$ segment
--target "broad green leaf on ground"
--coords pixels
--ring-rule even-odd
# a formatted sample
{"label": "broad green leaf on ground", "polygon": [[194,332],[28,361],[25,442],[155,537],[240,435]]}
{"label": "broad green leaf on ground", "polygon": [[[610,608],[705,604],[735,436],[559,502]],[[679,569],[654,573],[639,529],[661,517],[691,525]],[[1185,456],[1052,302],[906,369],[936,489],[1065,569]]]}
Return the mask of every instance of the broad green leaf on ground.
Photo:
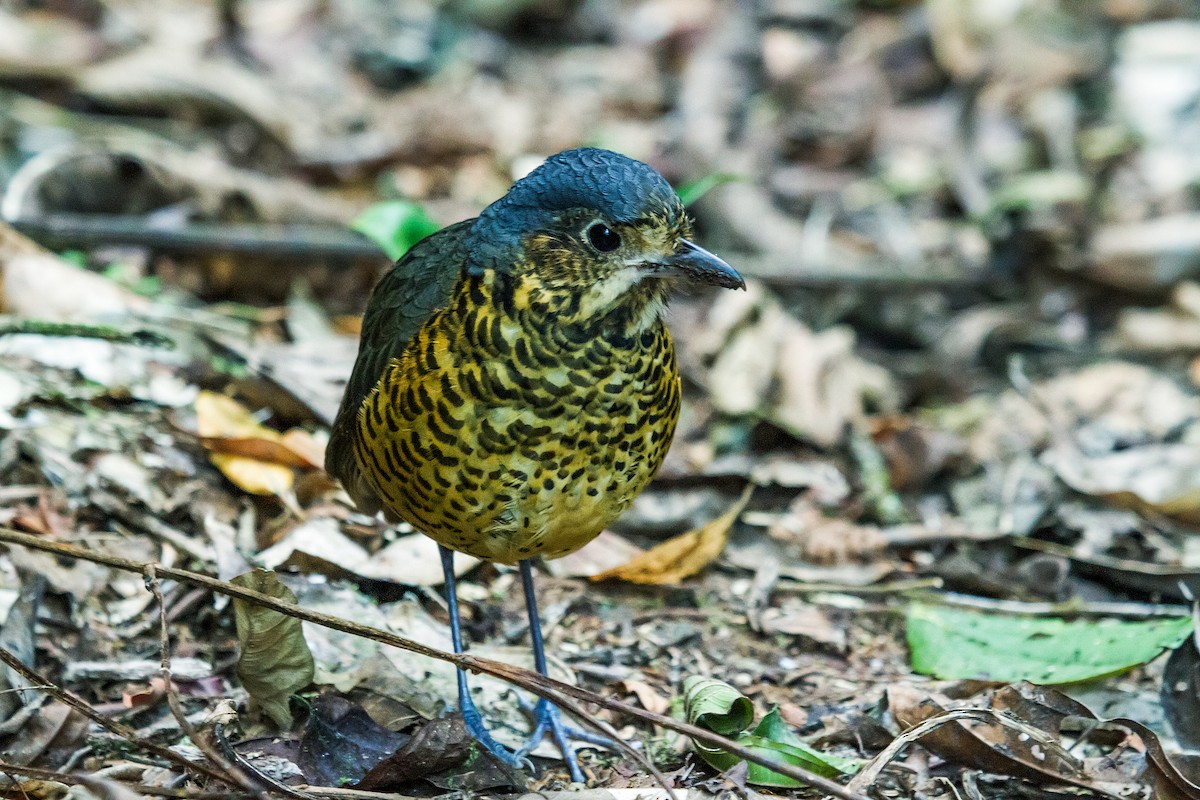
{"label": "broad green leaf on ground", "polygon": [[[715,679],[692,677],[685,680],[685,710],[688,722],[730,738],[762,755],[828,778],[854,773],[861,765],[861,761],[823,753],[806,745],[782,719],[777,709],[772,709],[751,732],[746,730],[753,721],[753,704],[731,686]],[[705,762],[722,772],[729,769],[743,760],[738,756],[694,739],[693,746]],[[781,787],[796,787],[804,784],[759,765],[750,764],[746,780],[752,784]]]}
{"label": "broad green leaf on ground", "polygon": [[1193,629],[1190,617],[1173,617],[1136,621],[1108,619],[1075,619],[992,613],[940,605],[917,603],[907,609],[907,637],[914,671],[944,679],[977,679],[1012,682],[1026,680],[1036,683],[1063,684],[1114,674],[1149,661],[1166,649],[1176,647]]}
{"label": "broad green leaf on ground", "polygon": [[[273,610],[235,599],[233,603],[240,655],[236,671],[254,706],[258,707],[282,729],[289,729],[293,720],[288,703],[291,696],[311,683],[314,675],[314,660],[303,635],[300,620]],[[254,570],[232,578],[231,583],[293,604],[296,600],[294,593],[281,583],[273,571]]]}
{"label": "broad green leaf on ground", "polygon": [[352,222],[350,227],[366,236],[380,246],[392,260],[398,259],[420,240],[440,229],[439,225],[429,217],[419,205],[404,200],[396,200],[378,203],[370,206]]}

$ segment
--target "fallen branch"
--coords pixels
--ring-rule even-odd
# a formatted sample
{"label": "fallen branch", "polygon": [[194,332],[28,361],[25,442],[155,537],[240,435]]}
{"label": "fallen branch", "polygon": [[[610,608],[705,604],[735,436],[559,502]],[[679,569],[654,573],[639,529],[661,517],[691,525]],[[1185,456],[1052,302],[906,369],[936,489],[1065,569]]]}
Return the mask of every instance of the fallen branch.
{"label": "fallen branch", "polygon": [[70,323],[30,319],[16,319],[9,321],[0,322],[0,336],[13,335],[34,335],[52,337],[70,337],[95,339],[120,344],[131,344],[139,346],[166,349],[173,349],[176,343],[168,337],[155,331],[142,329],[128,330],[108,325],[98,325],[78,323]]}

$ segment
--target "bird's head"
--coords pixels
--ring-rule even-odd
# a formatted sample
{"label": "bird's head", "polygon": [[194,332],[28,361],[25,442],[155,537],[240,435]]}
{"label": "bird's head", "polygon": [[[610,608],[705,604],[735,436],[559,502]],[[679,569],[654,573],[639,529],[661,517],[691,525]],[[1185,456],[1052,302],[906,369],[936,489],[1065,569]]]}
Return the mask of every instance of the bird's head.
{"label": "bird's head", "polygon": [[671,283],[680,280],[744,289],[743,278],[721,259],[692,242],[692,225],[677,194],[660,174],[642,162],[603,149],[585,148],[558,153],[513,186],[507,194],[484,210],[470,233],[468,272],[475,275],[496,274],[512,276],[561,311],[595,319],[621,307],[660,308]]}

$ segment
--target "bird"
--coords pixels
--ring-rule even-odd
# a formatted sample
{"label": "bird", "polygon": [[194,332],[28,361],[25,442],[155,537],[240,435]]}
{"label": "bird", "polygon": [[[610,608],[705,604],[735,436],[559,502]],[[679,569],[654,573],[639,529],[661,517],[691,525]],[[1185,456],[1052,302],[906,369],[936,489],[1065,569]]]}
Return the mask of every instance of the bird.
{"label": "bird", "polygon": [[[474,218],[448,226],[415,244],[376,283],[363,318],[359,351],[326,447],[326,471],[339,480],[359,510],[409,524],[439,544],[454,652],[464,652],[452,561],[454,552],[520,568],[536,670],[547,674],[533,578],[534,559],[560,557],[583,547],[628,508],[661,466],[680,415],[680,376],[664,313],[673,287],[686,282],[745,289],[744,279],[729,264],[693,241],[693,224],[675,190],[656,170],[641,161],[601,148],[579,148],[552,155]],[[458,670],[458,707],[470,733],[484,748],[510,766],[528,765],[527,755],[549,733],[562,752],[573,782],[585,780],[569,738],[587,739],[565,725],[557,708],[543,698],[534,706],[534,728],[525,744],[513,751],[493,740],[469,693],[466,673]]]}

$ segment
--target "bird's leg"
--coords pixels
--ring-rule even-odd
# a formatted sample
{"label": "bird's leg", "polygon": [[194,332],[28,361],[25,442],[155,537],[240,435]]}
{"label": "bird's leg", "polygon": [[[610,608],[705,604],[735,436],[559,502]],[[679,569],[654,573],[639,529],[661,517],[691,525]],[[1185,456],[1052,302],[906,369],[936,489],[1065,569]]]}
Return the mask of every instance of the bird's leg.
{"label": "bird's leg", "polygon": [[[585,780],[577,759],[574,747],[569,743],[567,730],[562,721],[559,709],[545,698],[540,698],[533,709],[536,726],[529,739],[517,752],[517,756],[524,756],[539,744],[548,730],[562,753],[568,767],[572,781],[581,783]],[[533,584],[532,561],[527,559],[519,562],[536,670],[543,676],[548,676],[547,666],[535,592]]]}
{"label": "bird's leg", "polygon": [[[457,672],[458,703],[459,709],[469,733],[488,751],[503,763],[516,768],[533,768],[524,752],[513,752],[494,740],[487,729],[469,693],[466,673],[460,667]],[[464,653],[456,591],[456,579],[453,568],[453,551],[439,545],[445,581],[447,603],[449,611],[453,648],[456,654]]]}

